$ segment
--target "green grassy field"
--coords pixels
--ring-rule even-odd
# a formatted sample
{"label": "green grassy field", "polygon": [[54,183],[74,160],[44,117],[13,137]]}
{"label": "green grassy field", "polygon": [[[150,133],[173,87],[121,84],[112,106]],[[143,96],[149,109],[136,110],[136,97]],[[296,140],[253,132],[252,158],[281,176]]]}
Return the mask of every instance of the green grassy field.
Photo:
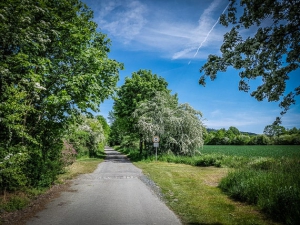
{"label": "green grassy field", "polygon": [[206,145],[199,151],[203,154],[222,154],[230,156],[254,157],[265,157],[280,158],[284,157],[293,158],[300,158],[300,145],[248,145],[244,146],[232,145]]}
{"label": "green grassy field", "polygon": [[201,154],[191,157],[168,154],[158,155],[158,163],[154,157],[140,158],[137,150],[124,151],[133,161],[161,187],[170,207],[178,214],[185,224],[278,224],[286,224],[291,225],[300,224],[300,152],[300,146],[274,145],[256,146],[206,145],[200,150]]}
{"label": "green grassy field", "polygon": [[155,161],[149,162],[142,161],[133,163],[137,166],[142,169],[144,173],[150,177],[161,189],[168,206],[178,215],[184,224],[231,225],[275,225],[280,224],[269,219],[264,215],[254,206],[249,205],[234,201],[228,197],[217,187],[221,179],[227,176],[229,168],[203,167],[199,167],[182,164],[178,164]]}

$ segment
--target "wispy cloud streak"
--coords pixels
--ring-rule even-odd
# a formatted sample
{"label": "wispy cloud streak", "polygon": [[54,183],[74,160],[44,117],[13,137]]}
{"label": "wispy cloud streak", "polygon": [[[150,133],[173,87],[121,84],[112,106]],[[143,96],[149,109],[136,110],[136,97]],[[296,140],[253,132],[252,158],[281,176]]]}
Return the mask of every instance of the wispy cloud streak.
{"label": "wispy cloud streak", "polygon": [[[210,30],[209,31],[202,42],[200,44],[196,52],[193,57],[194,58],[195,58],[203,44],[205,43],[210,34],[213,30],[220,20],[220,15],[217,20]],[[229,2],[223,11],[222,14],[224,14],[227,9],[229,5]],[[188,64],[192,63],[191,62],[190,60]]]}

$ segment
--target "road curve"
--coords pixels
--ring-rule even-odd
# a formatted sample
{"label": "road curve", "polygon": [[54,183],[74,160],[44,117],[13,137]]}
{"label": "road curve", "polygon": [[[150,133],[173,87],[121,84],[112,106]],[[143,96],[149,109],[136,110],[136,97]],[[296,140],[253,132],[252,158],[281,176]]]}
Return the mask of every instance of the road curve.
{"label": "road curve", "polygon": [[124,156],[110,148],[105,148],[107,156],[104,162],[99,164],[97,169],[93,173],[82,175],[73,181],[69,191],[63,192],[59,198],[55,199],[46,206],[46,209],[40,212],[25,224],[29,225],[86,225],[141,225],[145,224],[170,225],[182,224],[176,216],[139,178],[142,174],[141,170],[136,167]]}

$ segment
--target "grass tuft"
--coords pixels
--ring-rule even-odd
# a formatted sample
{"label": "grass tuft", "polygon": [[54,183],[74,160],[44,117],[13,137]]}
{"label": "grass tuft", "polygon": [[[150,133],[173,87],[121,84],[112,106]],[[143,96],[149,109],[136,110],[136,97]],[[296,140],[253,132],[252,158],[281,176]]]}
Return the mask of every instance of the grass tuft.
{"label": "grass tuft", "polygon": [[260,159],[250,164],[246,167],[232,171],[227,177],[223,178],[219,186],[223,191],[233,198],[240,201],[244,201],[250,204],[255,204],[264,212],[273,219],[289,224],[300,224],[300,176],[299,178],[300,170],[300,165],[299,160],[285,159],[275,161],[272,159]]}

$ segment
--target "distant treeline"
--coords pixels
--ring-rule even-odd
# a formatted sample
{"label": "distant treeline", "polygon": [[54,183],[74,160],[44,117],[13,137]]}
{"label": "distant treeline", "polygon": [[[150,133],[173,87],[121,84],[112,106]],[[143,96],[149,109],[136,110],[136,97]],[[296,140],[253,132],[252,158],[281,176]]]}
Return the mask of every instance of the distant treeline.
{"label": "distant treeline", "polygon": [[295,127],[291,129],[286,129],[285,127],[277,125],[269,125],[265,127],[263,134],[258,134],[247,132],[240,132],[237,128],[232,126],[227,130],[224,128],[217,130],[208,128],[204,136],[205,139],[204,142],[207,145],[300,145],[300,130]]}

